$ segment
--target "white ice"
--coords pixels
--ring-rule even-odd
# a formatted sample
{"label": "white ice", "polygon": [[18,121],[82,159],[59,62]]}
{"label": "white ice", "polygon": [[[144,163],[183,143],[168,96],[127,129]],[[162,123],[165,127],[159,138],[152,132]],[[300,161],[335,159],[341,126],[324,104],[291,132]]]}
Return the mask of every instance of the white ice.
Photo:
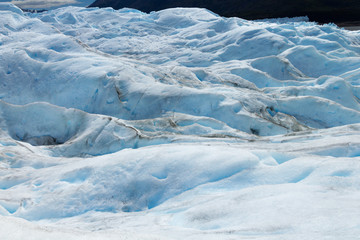
{"label": "white ice", "polygon": [[319,25],[304,18],[252,21],[236,18],[223,18],[205,9],[175,8],[147,14],[131,9],[107,9],[68,7],[41,13],[24,13],[13,5],[0,2],[0,239],[277,239],[359,239],[360,229],[360,31],[349,32],[332,24]]}

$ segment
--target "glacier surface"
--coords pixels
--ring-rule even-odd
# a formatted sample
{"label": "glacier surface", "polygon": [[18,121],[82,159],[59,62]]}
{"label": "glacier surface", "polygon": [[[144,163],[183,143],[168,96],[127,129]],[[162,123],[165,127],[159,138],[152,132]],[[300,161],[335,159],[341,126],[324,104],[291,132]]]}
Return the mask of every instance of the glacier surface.
{"label": "glacier surface", "polygon": [[148,14],[132,9],[110,9],[67,7],[40,13],[24,13],[12,4],[0,3],[0,239],[286,239],[359,239],[360,229],[360,31],[349,32],[332,24],[322,25],[303,21],[307,18],[252,21],[221,17],[205,9],[187,8],[168,9]]}

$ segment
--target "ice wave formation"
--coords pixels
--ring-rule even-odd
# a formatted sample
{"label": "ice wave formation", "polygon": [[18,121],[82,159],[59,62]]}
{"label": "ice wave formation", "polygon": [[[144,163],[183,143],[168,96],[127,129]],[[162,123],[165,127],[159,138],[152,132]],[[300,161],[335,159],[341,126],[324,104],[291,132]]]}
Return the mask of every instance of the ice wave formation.
{"label": "ice wave formation", "polygon": [[297,19],[250,21],[242,19],[221,17],[205,9],[189,8],[175,8],[147,14],[133,9],[63,8],[41,13],[25,13],[11,4],[0,3],[0,233],[1,239],[48,239],[81,239],[205,239],[356,239],[360,233],[360,31],[349,32],[332,24],[322,25]]}

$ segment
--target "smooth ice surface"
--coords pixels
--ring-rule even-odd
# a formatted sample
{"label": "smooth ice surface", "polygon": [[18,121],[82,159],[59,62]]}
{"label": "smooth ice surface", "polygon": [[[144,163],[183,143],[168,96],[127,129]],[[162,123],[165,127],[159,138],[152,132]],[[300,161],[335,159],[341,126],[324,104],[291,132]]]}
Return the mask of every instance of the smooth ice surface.
{"label": "smooth ice surface", "polygon": [[237,18],[222,18],[205,9],[176,8],[146,14],[133,9],[106,9],[69,7],[36,14],[24,13],[13,5],[0,2],[0,239],[278,239],[358,239],[360,232],[360,31],[350,32],[332,25],[317,25],[304,18],[249,21]]}

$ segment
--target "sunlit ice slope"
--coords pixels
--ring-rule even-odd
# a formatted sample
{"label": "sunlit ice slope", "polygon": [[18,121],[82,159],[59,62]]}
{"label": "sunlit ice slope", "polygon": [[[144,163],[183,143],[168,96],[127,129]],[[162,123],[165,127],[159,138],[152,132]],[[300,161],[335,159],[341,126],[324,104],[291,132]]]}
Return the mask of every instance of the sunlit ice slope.
{"label": "sunlit ice slope", "polygon": [[175,8],[147,14],[131,9],[64,8],[36,14],[24,13],[12,4],[0,4],[0,235],[2,239],[59,239],[65,236],[69,239],[231,239],[356,239],[360,234],[360,88],[360,32],[350,32],[331,25],[319,25],[299,19],[256,21],[220,17],[205,9]]}

